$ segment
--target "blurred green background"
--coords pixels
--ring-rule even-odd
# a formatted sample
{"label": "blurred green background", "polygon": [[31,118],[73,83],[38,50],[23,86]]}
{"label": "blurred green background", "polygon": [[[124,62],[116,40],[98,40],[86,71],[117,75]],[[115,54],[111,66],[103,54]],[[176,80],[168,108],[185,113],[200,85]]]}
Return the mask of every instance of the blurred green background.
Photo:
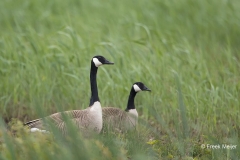
{"label": "blurred green background", "polygon": [[[197,1],[189,0],[123,0],[119,1],[109,0],[70,0],[66,1],[48,0],[17,0],[0,0],[0,108],[3,122],[7,123],[14,119],[9,125],[14,132],[6,132],[3,126],[1,130],[0,158],[7,159],[125,159],[240,159],[239,141],[240,135],[240,116],[239,112],[240,86],[240,0],[201,0]],[[141,93],[137,95],[135,103],[140,116],[138,130],[125,134],[118,134],[114,133],[102,134],[90,140],[83,139],[76,132],[66,139],[60,136],[55,139],[48,135],[31,135],[22,126],[20,121],[24,122],[60,111],[76,109],[83,109],[88,107],[90,95],[89,75],[91,58],[95,55],[101,55],[114,62],[114,66],[101,66],[98,73],[98,80],[99,95],[102,106],[111,106],[125,109],[130,88],[134,82],[141,81],[153,91],[149,93]],[[226,144],[239,145],[234,149],[201,149],[201,144]]]}

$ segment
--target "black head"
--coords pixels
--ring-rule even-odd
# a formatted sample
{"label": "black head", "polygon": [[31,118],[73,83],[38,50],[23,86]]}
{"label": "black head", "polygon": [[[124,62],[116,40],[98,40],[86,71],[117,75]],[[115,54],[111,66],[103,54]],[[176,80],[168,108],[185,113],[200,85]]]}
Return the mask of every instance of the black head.
{"label": "black head", "polygon": [[132,85],[134,86],[132,86],[135,91],[135,92],[144,91],[152,91],[141,82],[136,82]]}
{"label": "black head", "polygon": [[92,59],[92,63],[94,63],[96,67],[98,67],[105,64],[115,64],[112,62],[108,61],[105,57],[98,55],[96,57],[95,55]]}

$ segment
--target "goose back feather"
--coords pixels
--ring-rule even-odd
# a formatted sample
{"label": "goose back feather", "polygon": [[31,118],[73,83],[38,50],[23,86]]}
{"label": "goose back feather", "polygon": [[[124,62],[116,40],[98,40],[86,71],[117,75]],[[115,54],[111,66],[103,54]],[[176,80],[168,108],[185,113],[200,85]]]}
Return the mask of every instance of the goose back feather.
{"label": "goose back feather", "polygon": [[115,130],[119,130],[123,131],[124,130],[128,130],[136,127],[137,124],[138,114],[137,112],[131,113],[132,112],[127,112],[118,108],[112,107],[104,107],[103,110],[103,124],[105,129],[106,127],[109,131],[111,129]]}

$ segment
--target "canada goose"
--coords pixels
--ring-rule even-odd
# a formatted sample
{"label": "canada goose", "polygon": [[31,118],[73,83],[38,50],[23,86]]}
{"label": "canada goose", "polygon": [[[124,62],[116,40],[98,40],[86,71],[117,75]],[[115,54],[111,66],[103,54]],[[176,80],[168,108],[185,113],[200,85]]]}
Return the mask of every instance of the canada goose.
{"label": "canada goose", "polygon": [[104,128],[107,127],[107,129],[114,129],[127,130],[135,127],[137,123],[138,115],[138,113],[135,107],[134,100],[134,99],[136,95],[139,91],[152,91],[146,87],[142,82],[137,82],[132,85],[130,93],[128,100],[127,107],[125,110],[122,110],[118,108],[110,107],[104,107],[102,108],[103,116],[103,124]]}
{"label": "canada goose", "polygon": [[[76,124],[76,126],[84,131],[91,131],[93,130],[99,134],[102,128],[102,110],[100,102],[98,95],[97,81],[96,80],[98,67],[105,64],[115,64],[111,62],[110,62],[102,56],[94,56],[91,61],[90,80],[91,91],[91,95],[89,107],[83,110],[74,110],[62,112],[59,112],[46,117],[43,119],[50,120],[58,128],[65,134],[66,132],[66,124],[63,119],[62,114],[65,114],[71,118],[71,121]],[[44,123],[42,118],[34,120],[33,120],[26,123],[24,124],[31,128],[31,132],[46,132]]]}

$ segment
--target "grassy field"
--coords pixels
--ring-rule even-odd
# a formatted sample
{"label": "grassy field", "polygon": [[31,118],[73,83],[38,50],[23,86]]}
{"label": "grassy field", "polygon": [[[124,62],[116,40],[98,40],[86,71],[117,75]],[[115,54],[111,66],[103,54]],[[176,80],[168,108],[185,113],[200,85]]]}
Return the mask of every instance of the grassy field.
{"label": "grassy field", "polygon": [[[240,159],[240,53],[240,0],[203,0],[199,1],[185,0],[141,0],[135,1],[123,0],[119,1],[107,0],[96,1],[78,0],[59,1],[55,0],[17,0],[0,0],[0,108],[2,120],[0,132],[0,159],[40,159],[89,159],[93,160],[132,159],[140,160],[153,159],[179,159],[186,160],[195,159],[234,160]],[[28,130],[22,126],[22,122],[49,115],[59,111],[88,108],[90,94],[89,75],[91,58],[95,55],[102,55],[116,64],[112,66],[104,66],[99,69],[98,80],[99,95],[102,106],[112,106],[125,109],[131,85],[135,82],[142,81],[151,89],[152,93],[139,93],[136,98],[136,105],[140,116],[138,129],[125,134],[108,133],[97,135],[89,139],[83,139],[74,129],[67,137],[63,137],[56,131],[52,134],[29,134]],[[221,148],[224,144],[237,146],[231,149]],[[220,149],[212,149],[207,145],[219,145]]]}

